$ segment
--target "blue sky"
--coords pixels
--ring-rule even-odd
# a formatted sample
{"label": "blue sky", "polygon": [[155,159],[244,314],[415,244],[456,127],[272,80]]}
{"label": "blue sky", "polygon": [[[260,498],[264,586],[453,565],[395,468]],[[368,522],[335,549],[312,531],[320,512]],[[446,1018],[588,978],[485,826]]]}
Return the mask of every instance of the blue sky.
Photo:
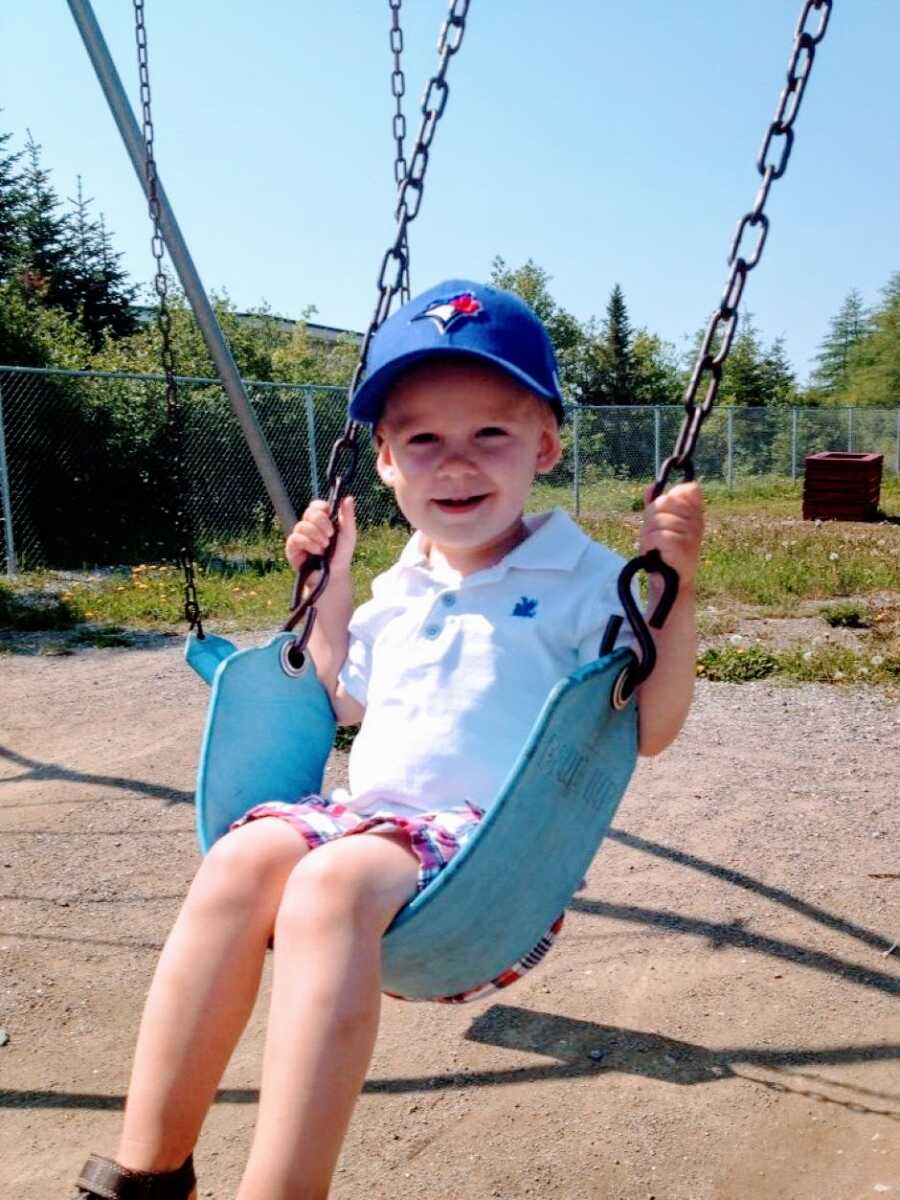
{"label": "blue sky", "polygon": [[[609,0],[472,0],[467,38],[450,67],[450,100],[435,141],[421,214],[411,229],[414,290],[453,275],[484,279],[496,253],[515,266],[530,256],[550,273],[555,298],[581,319],[603,312],[612,284],[622,285],[632,320],[682,347],[716,304],[725,278],[725,257],[737,218],[752,205],[758,181],[754,160],[782,84],[800,0],[632,0],[628,5]],[[294,316],[313,303],[323,323],[363,328],[375,305],[375,272],[391,235],[393,187],[387,0],[270,0],[254,6],[229,0],[146,0],[160,172],[207,289],[225,289],[242,309],[266,301],[278,312]],[[773,187],[768,206],[772,225],[763,260],[748,282],[745,301],[767,340],[784,334],[789,355],[802,380],[830,319],[852,286],[872,304],[890,274],[900,268],[900,89],[896,68],[900,7],[894,0],[836,0],[830,29],[817,54],[788,171]],[[30,127],[60,195],[74,195],[77,174],[104,214],[134,279],[150,277],[147,221],[140,192],[64,0],[32,0],[0,11],[0,126],[22,139]],[[408,0],[404,8],[409,119],[412,130],[424,80],[436,61],[433,44],[446,7],[444,0]],[[122,0],[95,0],[95,11],[132,97],[137,91],[130,4]]]}

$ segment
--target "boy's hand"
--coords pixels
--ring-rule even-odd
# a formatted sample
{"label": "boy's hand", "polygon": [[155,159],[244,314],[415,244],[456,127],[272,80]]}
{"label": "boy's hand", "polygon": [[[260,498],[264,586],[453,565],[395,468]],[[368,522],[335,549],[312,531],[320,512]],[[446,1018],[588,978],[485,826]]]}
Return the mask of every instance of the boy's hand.
{"label": "boy's hand", "polygon": [[692,587],[695,580],[704,525],[702,491],[696,482],[679,484],[653,501],[649,501],[650,489],[645,493],[647,501],[640,541],[640,553],[644,553],[656,548],[665,562],[676,570],[682,587]]}
{"label": "boy's hand", "polygon": [[[326,500],[314,500],[309,505],[285,541],[285,555],[292,568],[298,570],[310,555],[317,556],[324,553],[330,541],[334,528],[329,516],[329,506]],[[356,538],[355,509],[353,496],[342,499],[339,511],[339,530],[330,568],[335,573],[348,572],[354,549]]]}

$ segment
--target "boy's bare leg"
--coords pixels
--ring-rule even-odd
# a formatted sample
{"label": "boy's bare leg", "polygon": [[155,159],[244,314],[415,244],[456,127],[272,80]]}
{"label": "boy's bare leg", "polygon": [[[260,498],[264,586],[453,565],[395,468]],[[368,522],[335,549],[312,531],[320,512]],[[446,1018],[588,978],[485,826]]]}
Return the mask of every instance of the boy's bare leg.
{"label": "boy's bare leg", "polygon": [[267,944],[286,880],[308,848],[302,837],[281,820],[267,819],[251,823],[221,838],[201,865],[163,950],[145,1006],[136,1049],[117,1162],[133,1170],[164,1171],[178,1168],[191,1152],[228,1060],[251,1012],[258,988]]}
{"label": "boy's bare leg", "polygon": [[258,1123],[250,1156],[238,1195],[241,1200],[324,1200],[356,1099],[362,1087],[377,1033],[381,988],[381,937],[395,914],[415,892],[418,863],[402,837],[361,834],[319,848],[296,867],[285,887],[276,923],[273,989],[264,1059]]}

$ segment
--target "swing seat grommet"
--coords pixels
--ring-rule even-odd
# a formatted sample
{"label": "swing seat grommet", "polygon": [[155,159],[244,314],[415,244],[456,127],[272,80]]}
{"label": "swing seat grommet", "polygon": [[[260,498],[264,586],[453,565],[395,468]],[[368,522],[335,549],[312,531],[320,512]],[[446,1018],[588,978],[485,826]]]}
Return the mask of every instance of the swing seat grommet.
{"label": "swing seat grommet", "polygon": [[280,652],[280,661],[281,667],[285,674],[293,678],[299,677],[307,670],[307,656],[301,648],[298,652],[296,639],[283,642]]}
{"label": "swing seat grommet", "polygon": [[634,691],[633,674],[631,664],[625,666],[616,678],[610,696],[610,705],[616,711],[621,711],[625,709],[630,701]]}

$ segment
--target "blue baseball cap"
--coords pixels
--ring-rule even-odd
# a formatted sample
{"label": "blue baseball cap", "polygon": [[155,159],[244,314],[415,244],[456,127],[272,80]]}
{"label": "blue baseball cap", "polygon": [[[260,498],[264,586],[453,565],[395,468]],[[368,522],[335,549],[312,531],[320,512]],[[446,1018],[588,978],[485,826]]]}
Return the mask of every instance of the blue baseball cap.
{"label": "blue baseball cap", "polygon": [[457,279],[443,282],[409,301],[381,325],[370,344],[365,375],[351,398],[348,411],[351,419],[374,426],[381,417],[386,398],[397,377],[406,369],[434,355],[466,357],[493,365],[548,402],[560,423],[565,416],[554,350],[544,325],[530,307],[516,294],[491,286]]}

